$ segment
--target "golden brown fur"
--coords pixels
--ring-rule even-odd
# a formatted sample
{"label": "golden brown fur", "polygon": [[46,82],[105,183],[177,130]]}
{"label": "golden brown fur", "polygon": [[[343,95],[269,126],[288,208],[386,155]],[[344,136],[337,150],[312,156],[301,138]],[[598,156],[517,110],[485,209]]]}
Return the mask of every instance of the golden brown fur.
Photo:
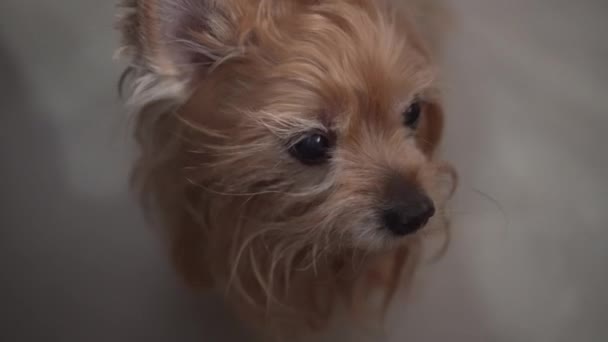
{"label": "golden brown fur", "polygon": [[[319,327],[326,323],[335,305],[343,302],[360,312],[372,308],[366,298],[371,290],[382,289],[387,303],[401,281],[409,278],[419,256],[422,237],[434,232],[443,232],[447,225],[443,207],[455,184],[452,168],[434,158],[444,122],[438,95],[437,76],[424,28],[419,28],[420,13],[406,2],[397,9],[383,1],[357,0],[124,0],[124,17],[120,22],[125,42],[123,52],[132,61],[123,82],[136,117],[136,136],[141,148],[133,179],[151,213],[160,215],[178,272],[194,287],[210,287],[223,291],[238,311],[251,322],[276,336],[298,326]],[[382,204],[388,177],[401,177],[427,192],[439,211],[422,232],[400,239],[386,236],[379,225],[374,209]],[[303,165],[286,153],[294,138],[313,129],[333,135],[337,144],[328,164],[313,166]],[[424,116],[416,134],[403,126],[400,114],[416,97],[425,100]]]}

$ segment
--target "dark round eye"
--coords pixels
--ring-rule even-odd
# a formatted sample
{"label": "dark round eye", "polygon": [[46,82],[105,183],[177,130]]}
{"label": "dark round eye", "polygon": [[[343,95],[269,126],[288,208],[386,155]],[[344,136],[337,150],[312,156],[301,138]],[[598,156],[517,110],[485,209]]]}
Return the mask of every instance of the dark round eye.
{"label": "dark round eye", "polygon": [[408,128],[416,129],[419,123],[420,119],[422,115],[423,107],[421,102],[417,100],[410,104],[410,105],[406,110],[403,115],[404,115],[404,123]]}
{"label": "dark round eye", "polygon": [[301,162],[307,165],[321,164],[328,159],[331,146],[329,138],[321,133],[311,133],[313,134],[306,135],[290,147],[289,151],[292,156]]}

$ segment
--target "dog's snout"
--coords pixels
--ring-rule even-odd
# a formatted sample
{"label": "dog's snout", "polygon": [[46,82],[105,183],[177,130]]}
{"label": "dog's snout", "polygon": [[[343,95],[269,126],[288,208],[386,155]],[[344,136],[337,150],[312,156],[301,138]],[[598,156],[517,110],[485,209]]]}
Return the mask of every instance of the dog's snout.
{"label": "dog's snout", "polygon": [[408,235],[416,232],[426,225],[429,220],[435,213],[435,209],[433,201],[426,195],[424,191],[404,177],[397,175],[393,175],[387,184],[387,191],[385,194],[385,205],[381,213],[384,227],[396,235],[401,236]]}
{"label": "dog's snout", "polygon": [[383,217],[385,227],[396,235],[403,236],[411,234],[416,232],[426,225],[428,221],[435,213],[435,208],[432,201],[425,194],[416,193],[407,200],[396,204],[391,207],[384,210]]}

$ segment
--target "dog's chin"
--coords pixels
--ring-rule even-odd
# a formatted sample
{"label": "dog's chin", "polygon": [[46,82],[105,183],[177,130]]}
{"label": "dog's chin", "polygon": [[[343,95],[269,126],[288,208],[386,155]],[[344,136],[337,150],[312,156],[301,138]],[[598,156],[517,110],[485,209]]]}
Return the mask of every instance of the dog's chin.
{"label": "dog's chin", "polygon": [[425,228],[422,228],[419,232],[404,236],[399,236],[392,233],[386,229],[379,227],[374,227],[370,228],[368,227],[363,234],[359,234],[354,240],[354,244],[355,248],[367,253],[379,253],[388,252],[405,246],[419,240],[424,233]]}

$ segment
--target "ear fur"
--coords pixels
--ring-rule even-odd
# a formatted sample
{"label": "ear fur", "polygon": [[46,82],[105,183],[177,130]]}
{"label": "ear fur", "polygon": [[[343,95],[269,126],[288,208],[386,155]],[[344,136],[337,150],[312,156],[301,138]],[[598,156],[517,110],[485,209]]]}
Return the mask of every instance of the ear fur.
{"label": "ear fur", "polygon": [[204,255],[204,237],[188,211],[192,205],[188,184],[181,171],[185,164],[183,155],[185,126],[174,110],[187,100],[194,87],[194,78],[230,53],[234,26],[232,19],[227,17],[220,4],[230,1],[198,0],[121,0],[121,17],[117,25],[122,34],[123,46],[118,53],[130,63],[121,81],[121,89],[127,97],[127,103],[134,114],[136,139],[139,143],[141,152],[133,173],[133,185],[139,193],[146,209],[152,209],[164,226],[175,267],[188,283],[197,287],[206,286],[209,282]]}
{"label": "ear fur", "polygon": [[129,82],[120,82],[131,85],[129,103],[140,108],[150,103],[164,100],[185,101],[192,89],[194,78],[223,62],[242,53],[239,34],[242,15],[248,10],[242,6],[243,1],[229,0],[121,0],[120,6],[122,15],[118,22],[118,27],[122,34],[122,46],[117,53],[126,58],[131,66],[125,76],[131,78]]}

